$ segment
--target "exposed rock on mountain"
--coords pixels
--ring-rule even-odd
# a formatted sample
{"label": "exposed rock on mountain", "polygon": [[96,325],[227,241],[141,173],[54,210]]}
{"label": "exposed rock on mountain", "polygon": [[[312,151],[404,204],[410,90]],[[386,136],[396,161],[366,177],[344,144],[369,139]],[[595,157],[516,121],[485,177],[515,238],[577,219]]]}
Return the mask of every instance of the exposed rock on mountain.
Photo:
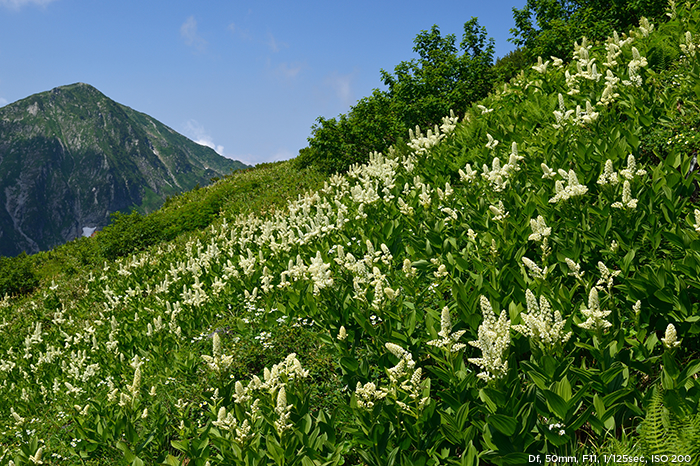
{"label": "exposed rock on mountain", "polygon": [[149,116],[113,101],[90,85],[77,83],[34,95],[0,108],[0,255],[13,256],[23,251],[33,253],[56,246],[107,224],[111,213],[136,208],[142,212],[149,212],[158,208],[168,196],[208,184],[210,179],[247,166],[242,163],[222,157],[210,148],[195,143]]}

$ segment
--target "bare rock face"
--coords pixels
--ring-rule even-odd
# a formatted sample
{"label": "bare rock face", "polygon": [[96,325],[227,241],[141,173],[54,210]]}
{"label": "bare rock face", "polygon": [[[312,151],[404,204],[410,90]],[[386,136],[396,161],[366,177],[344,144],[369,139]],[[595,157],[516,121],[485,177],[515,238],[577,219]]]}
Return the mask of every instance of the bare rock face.
{"label": "bare rock face", "polygon": [[108,224],[112,212],[136,209],[145,213],[159,208],[167,197],[208,183],[211,178],[227,174],[246,165],[220,156],[210,148],[195,143],[149,116],[112,101],[93,87],[82,82],[38,94],[0,108],[0,255],[13,256],[23,251],[33,253],[65,243],[83,234],[84,228],[100,228]]}

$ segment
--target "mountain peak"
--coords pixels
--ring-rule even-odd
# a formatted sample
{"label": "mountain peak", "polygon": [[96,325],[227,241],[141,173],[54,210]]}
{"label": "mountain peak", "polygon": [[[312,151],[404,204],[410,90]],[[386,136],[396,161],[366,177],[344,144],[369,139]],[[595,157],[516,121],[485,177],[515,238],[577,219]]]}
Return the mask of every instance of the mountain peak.
{"label": "mountain peak", "polygon": [[24,250],[32,253],[47,249],[80,236],[85,228],[99,228],[107,226],[112,212],[136,210],[147,212],[157,209],[167,197],[208,183],[212,177],[219,177],[246,165],[223,157],[210,148],[195,143],[149,116],[113,101],[89,84],[78,82],[39,93],[0,108],[0,255],[15,255]]}

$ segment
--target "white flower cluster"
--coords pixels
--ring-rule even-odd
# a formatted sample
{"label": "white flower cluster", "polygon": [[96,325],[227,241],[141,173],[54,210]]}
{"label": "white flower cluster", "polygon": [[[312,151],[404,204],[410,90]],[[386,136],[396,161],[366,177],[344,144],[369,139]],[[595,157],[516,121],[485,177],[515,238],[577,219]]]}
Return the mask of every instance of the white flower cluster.
{"label": "white flower cluster", "polygon": [[[524,159],[518,153],[517,143],[513,142],[511,148],[508,163],[502,166],[499,158],[495,157],[492,162],[492,167],[489,169],[488,165],[484,164],[482,168],[483,172],[481,176],[490,183],[492,189],[496,192],[500,192],[504,190],[507,185],[509,179],[515,171],[519,171],[518,162]],[[473,181],[477,171],[472,170],[471,164],[467,164],[465,168],[466,173],[461,170],[459,172],[461,180]]]}
{"label": "white flower cluster", "polygon": [[584,272],[581,272],[581,267],[580,265],[569,258],[565,258],[565,261],[569,269],[569,271],[568,275],[570,276],[574,276],[577,280],[582,280],[582,276]]}
{"label": "white flower cluster", "polygon": [[388,395],[388,390],[384,388],[378,390],[374,382],[369,382],[363,385],[358,381],[355,392],[357,404],[360,408],[371,409],[375,406],[375,401],[383,399]]}
{"label": "white flower cluster", "polygon": [[601,310],[599,302],[598,291],[596,287],[592,287],[588,299],[588,309],[582,309],[581,312],[587,320],[579,325],[579,327],[589,330],[595,331],[602,330],[613,325],[605,319],[612,311],[606,310]]}
{"label": "white flower cluster", "polygon": [[555,429],[559,429],[558,432],[558,436],[562,436],[566,434],[566,431],[563,429],[564,425],[560,423],[552,423],[547,426],[550,431]]}
{"label": "white flower cluster", "polygon": [[575,111],[571,109],[567,110],[565,104],[563,97],[559,92],[558,97],[559,110],[556,110],[553,112],[556,120],[556,124],[554,124],[554,128],[558,129],[564,127],[571,117]]}
{"label": "white flower cluster", "polygon": [[340,341],[345,341],[347,338],[347,332],[344,326],[341,326],[338,333],[336,338]]}
{"label": "white flower cluster", "polygon": [[695,222],[693,225],[694,228],[696,232],[700,233],[700,210],[698,209],[694,209],[694,218]]}
{"label": "white flower cluster", "polygon": [[604,66],[611,68],[618,65],[618,62],[616,60],[622,53],[622,48],[631,43],[634,39],[631,37],[627,37],[621,40],[617,32],[618,31],[614,31],[613,36],[608,38],[605,46],[607,53],[606,62],[603,63]]}
{"label": "white flower cluster", "polygon": [[311,276],[311,279],[314,283],[314,295],[318,295],[321,289],[332,286],[333,284],[333,280],[330,273],[330,264],[324,263],[323,259],[320,251],[317,251],[315,258],[311,258],[311,263],[308,269]]}
{"label": "white flower cluster", "polygon": [[582,110],[580,105],[576,105],[576,115],[573,121],[573,123],[579,126],[583,126],[591,123],[595,121],[599,117],[599,112],[595,112],[595,110],[591,103],[587,99],[586,104],[586,110],[584,111]]}
{"label": "white flower cluster", "polygon": [[262,380],[255,374],[245,387],[241,381],[236,381],[234,385],[235,389],[233,396],[235,404],[243,405],[249,409],[245,413],[246,419],[237,427],[240,420],[235,418],[232,412],[227,414],[225,410],[219,409],[218,418],[213,424],[218,427],[231,431],[235,430],[237,442],[242,443],[251,438],[250,430],[259,416],[260,397],[254,396],[256,391],[266,391],[275,405],[275,411],[277,418],[274,423],[276,430],[280,436],[293,426],[288,422],[293,405],[287,405],[286,392],[286,387],[289,383],[298,379],[308,377],[309,371],[303,369],[295,353],[291,353],[281,363],[273,365],[272,369],[264,368]]}
{"label": "white flower cluster", "polygon": [[358,406],[367,409],[373,409],[375,401],[384,399],[389,395],[403,411],[412,414],[416,414],[408,403],[400,399],[399,390],[408,394],[408,401],[415,405],[416,409],[420,410],[426,406],[430,399],[429,395],[423,396],[430,385],[430,380],[421,381],[422,368],[415,368],[415,363],[411,354],[400,346],[390,342],[385,344],[386,348],[399,359],[398,365],[386,370],[390,380],[390,386],[386,388],[378,388],[372,381],[365,384],[357,383],[355,393]]}
{"label": "white flower cluster", "polygon": [[633,197],[632,199],[630,182],[626,179],[623,184],[622,195],[622,202],[618,201],[611,204],[611,207],[621,209],[635,209],[639,200]]}
{"label": "white flower cluster", "polygon": [[628,66],[629,80],[623,80],[622,83],[626,86],[635,85],[633,86],[640,87],[642,84],[642,79],[638,72],[640,68],[647,66],[648,63],[646,57],[642,57],[636,47],[632,47],[632,51],[633,59],[629,62]]}
{"label": "white flower cluster", "polygon": [[543,269],[538,266],[534,261],[525,256],[522,257],[522,261],[529,270],[533,278],[545,280],[549,270],[547,266]]}
{"label": "white flower cluster", "polygon": [[648,37],[650,33],[654,31],[654,25],[648,21],[647,17],[642,17],[640,20],[639,29],[643,36],[644,37]]}
{"label": "white flower cluster", "polygon": [[287,430],[293,426],[289,421],[290,416],[293,405],[287,405],[286,392],[285,386],[281,385],[277,393],[277,401],[276,403],[275,412],[278,416],[274,424],[277,431],[280,436]]}
{"label": "white flower cluster", "polygon": [[509,212],[505,210],[505,208],[502,201],[499,200],[497,206],[489,205],[489,209],[493,215],[493,221],[501,221],[509,216]]}
{"label": "white flower cluster", "polygon": [[680,42],[680,48],[684,55],[691,57],[695,57],[697,48],[694,42],[691,32],[687,31],[684,36],[684,42]]}
{"label": "white flower cluster", "polygon": [[541,168],[543,172],[542,179],[551,179],[556,178],[556,177],[558,173],[554,171],[549,167],[548,167],[546,163],[541,163]]}
{"label": "white flower cluster", "polygon": [[458,172],[460,177],[461,182],[471,182],[475,180],[477,174],[476,170],[472,170],[471,164],[467,163],[464,169],[465,170],[464,172],[461,168]]}
{"label": "white flower cluster", "polygon": [[677,341],[677,332],[673,324],[669,323],[665,331],[665,336],[661,340],[666,348],[671,349],[675,348],[681,345],[681,341]]}
{"label": "white flower cluster", "polygon": [[442,309],[441,318],[441,329],[438,335],[441,338],[434,340],[428,341],[427,344],[447,351],[448,352],[457,352],[466,347],[466,345],[461,343],[456,343],[467,330],[462,330],[449,334],[452,327],[449,308],[446,306]]}
{"label": "white flower cluster", "polygon": [[606,84],[601,95],[601,97],[597,104],[606,106],[611,103],[617,98],[619,97],[619,93],[615,93],[615,89],[620,80],[620,79],[613,74],[611,70],[607,70],[605,80],[606,80]]}
{"label": "white flower cluster", "polygon": [[638,200],[631,197],[631,186],[630,182],[636,177],[646,176],[647,172],[642,168],[637,168],[635,157],[630,153],[627,159],[627,167],[618,173],[614,171],[611,159],[606,160],[603,171],[599,177],[597,183],[602,186],[607,185],[617,185],[621,178],[624,179],[622,191],[622,201],[613,202],[610,207],[617,208],[634,209],[637,205]]}
{"label": "white flower cluster", "polygon": [[484,370],[477,375],[477,377],[487,382],[505,376],[508,370],[508,362],[506,357],[506,353],[510,342],[510,323],[505,310],[501,311],[499,318],[497,320],[491,305],[488,299],[483,294],[480,298],[480,304],[483,316],[483,321],[478,330],[478,341],[469,341],[469,344],[482,350],[482,358],[468,358],[469,362],[478,366]]}
{"label": "white flower cluster", "polygon": [[238,419],[234,416],[233,412],[227,412],[226,408],[222,406],[217,413],[217,420],[212,422],[214,426],[226,431],[234,433],[236,442],[243,444],[253,436],[250,434],[251,428],[250,421],[246,418],[240,426],[238,424]]}
{"label": "white flower cluster", "polygon": [[552,313],[550,304],[544,296],[540,296],[539,305],[533,293],[528,288],[526,291],[526,302],[528,314],[520,314],[524,324],[520,325],[513,325],[512,328],[525,336],[529,338],[535,339],[546,348],[551,349],[556,345],[566,343],[572,335],[572,332],[564,333],[563,331],[566,321],[562,319],[561,313],[557,310]]}
{"label": "white flower cluster", "polygon": [[532,66],[532,69],[542,74],[546,74],[547,67],[550,62],[548,59],[545,63],[543,60],[541,56],[538,56],[538,61],[537,65]]}
{"label": "white flower cluster", "polygon": [[488,133],[487,134],[488,141],[485,146],[487,149],[494,150],[499,143],[499,141],[493,138],[493,136]]}
{"label": "white flower cluster", "polygon": [[561,169],[557,171],[561,177],[567,182],[566,187],[563,180],[557,180],[555,184],[555,196],[549,199],[549,203],[557,203],[561,201],[565,201],[572,197],[585,195],[588,191],[587,186],[580,184],[576,173],[570,169],[568,173]]}
{"label": "white flower cluster", "polygon": [[432,132],[429,128],[426,136],[423,136],[419,126],[416,126],[415,135],[412,130],[409,129],[409,137],[411,141],[407,145],[417,154],[426,154],[430,149],[436,145],[450,133],[453,131],[459,118],[455,116],[452,110],[450,110],[450,116],[443,117],[443,123],[439,128],[436,124]]}
{"label": "white flower cluster", "polygon": [[544,218],[540,215],[535,219],[530,219],[530,225],[533,233],[528,237],[528,241],[534,241],[539,242],[551,235],[551,227],[547,227]]}
{"label": "white flower cluster", "polygon": [[615,277],[621,274],[621,270],[610,271],[608,267],[603,263],[599,261],[597,265],[599,270],[601,274],[601,278],[596,282],[596,288],[602,291],[605,287],[608,293],[610,293],[612,289],[614,276]]}
{"label": "white flower cluster", "polygon": [[575,110],[571,109],[567,110],[565,105],[564,98],[560,92],[558,95],[559,110],[554,111],[556,122],[553,126],[554,128],[558,129],[566,126],[569,121],[575,125],[582,126],[589,124],[597,120],[599,114],[588,100],[586,102],[586,110],[582,110],[581,105],[577,105]]}
{"label": "white flower cluster", "polygon": [[218,332],[215,332],[213,336],[213,356],[202,355],[202,359],[206,362],[209,368],[217,372],[228,369],[233,361],[233,356],[223,354],[221,340]]}

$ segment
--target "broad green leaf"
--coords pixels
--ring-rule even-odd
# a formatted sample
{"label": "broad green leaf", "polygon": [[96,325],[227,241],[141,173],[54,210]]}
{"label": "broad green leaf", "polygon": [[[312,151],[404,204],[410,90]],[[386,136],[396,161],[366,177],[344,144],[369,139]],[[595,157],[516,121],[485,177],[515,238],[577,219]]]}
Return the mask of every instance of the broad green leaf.
{"label": "broad green leaf", "polygon": [[495,428],[500,432],[508,436],[514,435],[517,427],[517,421],[513,418],[509,416],[498,414],[492,414],[487,417],[487,423],[491,425]]}

